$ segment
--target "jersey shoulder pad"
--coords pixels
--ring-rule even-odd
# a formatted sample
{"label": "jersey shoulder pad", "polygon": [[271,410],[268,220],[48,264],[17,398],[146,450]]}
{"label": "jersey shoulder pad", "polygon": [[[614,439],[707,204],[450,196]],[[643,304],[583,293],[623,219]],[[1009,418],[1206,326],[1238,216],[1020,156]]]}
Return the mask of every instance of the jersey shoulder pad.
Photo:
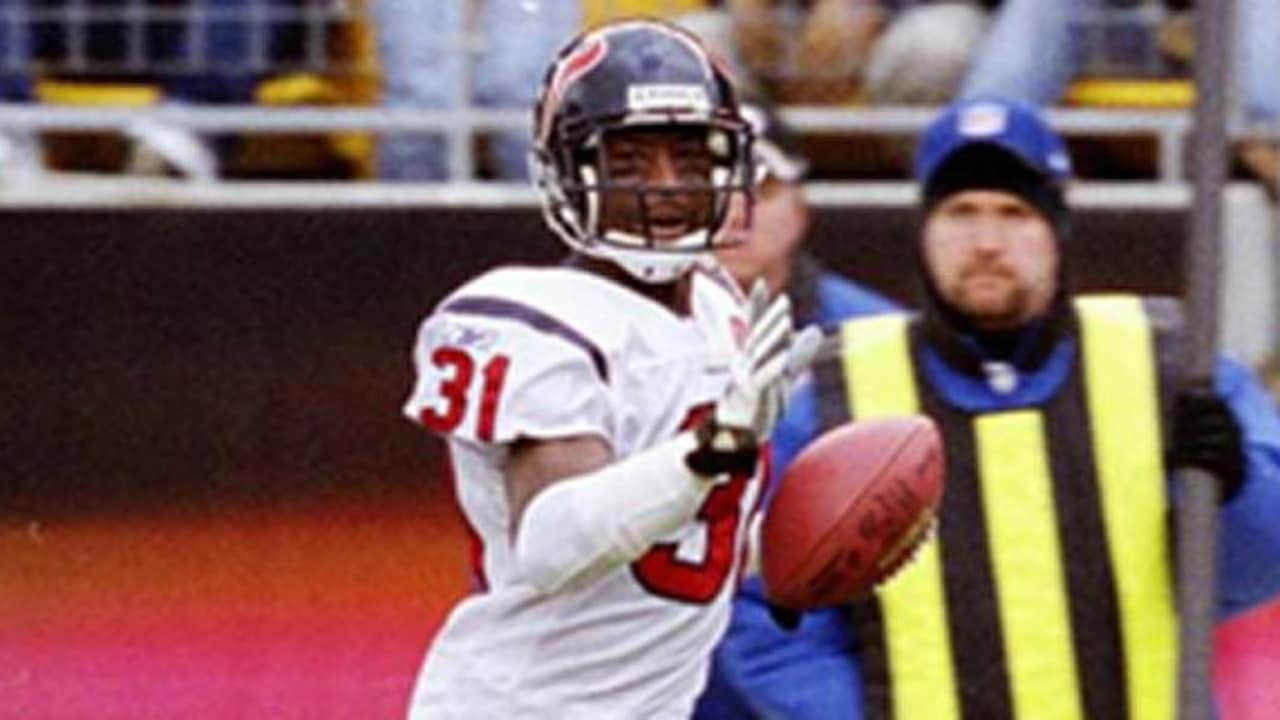
{"label": "jersey shoulder pad", "polygon": [[473,312],[478,308],[500,308],[529,317],[537,316],[543,324],[557,323],[579,335],[589,337],[602,348],[615,347],[622,342],[627,330],[626,324],[618,321],[635,312],[636,298],[614,282],[587,272],[561,267],[519,267],[513,266],[493,270],[468,283],[441,303],[439,310],[455,313]]}

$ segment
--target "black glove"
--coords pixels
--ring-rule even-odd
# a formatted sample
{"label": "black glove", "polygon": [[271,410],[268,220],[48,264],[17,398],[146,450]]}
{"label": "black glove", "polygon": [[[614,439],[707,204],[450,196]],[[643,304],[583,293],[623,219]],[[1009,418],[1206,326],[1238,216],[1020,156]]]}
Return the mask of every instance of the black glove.
{"label": "black glove", "polygon": [[1225,402],[1208,385],[1196,384],[1181,392],[1175,400],[1172,440],[1168,463],[1174,469],[1195,467],[1211,473],[1219,479],[1222,489],[1221,500],[1225,503],[1234,498],[1242,486],[1245,462],[1241,429],[1239,423]]}
{"label": "black glove", "polygon": [[699,445],[685,457],[686,464],[695,474],[710,478],[724,473],[749,475],[754,473],[760,453],[755,434],[751,430],[721,425],[711,413],[694,431]]}
{"label": "black glove", "polygon": [[801,621],[802,612],[776,605],[772,603],[767,603],[768,612],[771,618],[780,628],[789,632],[797,629]]}

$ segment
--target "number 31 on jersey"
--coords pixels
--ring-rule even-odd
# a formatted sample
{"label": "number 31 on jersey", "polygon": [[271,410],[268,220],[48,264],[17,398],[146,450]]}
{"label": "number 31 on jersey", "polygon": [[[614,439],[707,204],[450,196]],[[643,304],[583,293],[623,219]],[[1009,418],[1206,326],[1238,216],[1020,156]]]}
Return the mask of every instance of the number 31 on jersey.
{"label": "number 31 on jersey", "polygon": [[[424,408],[421,417],[423,424],[429,429],[442,434],[452,433],[468,414],[469,390],[476,377],[476,361],[470,353],[456,346],[440,346],[432,352],[430,360],[443,377],[438,389],[439,401],[436,406]],[[510,362],[506,354],[496,354],[489,358],[480,369],[481,387],[477,417],[476,437],[484,441],[491,441],[503,384]]]}

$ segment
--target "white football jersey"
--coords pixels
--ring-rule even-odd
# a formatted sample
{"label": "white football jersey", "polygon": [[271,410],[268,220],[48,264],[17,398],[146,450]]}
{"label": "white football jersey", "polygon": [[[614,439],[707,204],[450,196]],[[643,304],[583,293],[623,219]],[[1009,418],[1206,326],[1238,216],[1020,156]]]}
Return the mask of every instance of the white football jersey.
{"label": "white football jersey", "polygon": [[587,434],[603,437],[619,460],[673,437],[723,394],[747,323],[739,296],[717,278],[695,275],[691,317],[680,317],[655,302],[612,281],[572,268],[500,268],[477,278],[450,295],[422,325],[415,349],[417,384],[404,409],[407,416],[448,437],[459,502],[470,526],[483,543],[480,568],[486,587],[457,605],[433,643],[417,682],[411,718],[687,718],[705,681],[710,653],[727,625],[730,600],[737,584],[747,525],[760,489],[757,478],[739,478],[715,487],[696,517],[635,560],[589,582],[544,595],[519,580],[514,571],[508,508],[502,473],[506,444],[518,438],[558,438]]}

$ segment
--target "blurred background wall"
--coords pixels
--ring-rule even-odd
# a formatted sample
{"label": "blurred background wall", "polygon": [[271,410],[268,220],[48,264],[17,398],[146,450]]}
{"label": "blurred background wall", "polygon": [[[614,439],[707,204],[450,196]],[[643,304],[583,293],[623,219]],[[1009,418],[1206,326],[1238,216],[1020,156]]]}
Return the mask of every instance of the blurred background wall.
{"label": "blurred background wall", "polygon": [[[11,516],[100,514],[222,502],[276,503],[314,496],[375,496],[433,482],[435,444],[398,414],[413,379],[409,353],[417,322],[450,289],[482,270],[503,262],[555,261],[562,251],[531,209],[502,210],[136,210],[26,211],[5,213],[0,256],[0,326],[7,350],[0,358],[0,434],[6,444],[0,481],[0,512]],[[1125,210],[1083,212],[1068,252],[1072,274],[1082,288],[1179,292],[1182,210]],[[912,302],[915,279],[911,271],[913,211],[906,208],[827,208],[819,212],[812,248],[836,268],[907,303]]]}

